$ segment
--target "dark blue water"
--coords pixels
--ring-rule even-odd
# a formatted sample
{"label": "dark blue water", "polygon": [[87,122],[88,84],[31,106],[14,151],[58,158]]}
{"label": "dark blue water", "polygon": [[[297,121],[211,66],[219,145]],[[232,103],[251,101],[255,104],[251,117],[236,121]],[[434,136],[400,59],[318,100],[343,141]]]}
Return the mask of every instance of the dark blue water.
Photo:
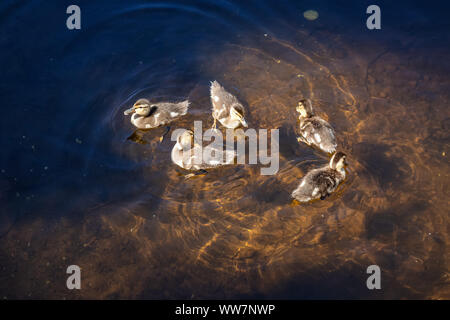
{"label": "dark blue water", "polygon": [[[448,175],[450,62],[448,4],[430,1],[173,1],[81,1],[81,30],[66,29],[68,1],[3,1],[0,5],[0,97],[1,101],[0,206],[0,234],[1,298],[237,298],[241,297],[296,298],[448,298]],[[143,97],[159,100],[191,99],[191,113],[175,126],[188,127],[197,119],[210,124],[208,83],[216,78],[247,104],[253,128],[281,128],[280,171],[277,177],[260,177],[259,170],[249,167],[218,170],[204,178],[186,182],[170,162],[171,139],[156,143],[162,129],[145,134],[146,145],[127,140],[133,129],[122,111]],[[340,194],[317,204],[292,207],[288,195],[306,170],[327,161],[323,156],[295,143],[295,101],[309,96],[338,131],[338,140],[350,157],[350,179]],[[78,293],[68,292],[65,286],[65,269],[70,263],[82,266],[88,285]],[[367,291],[365,267],[378,263],[386,273],[382,293]],[[366,7],[372,3],[382,7],[382,30],[369,31],[366,27]],[[303,17],[304,10],[315,9],[320,18],[310,22]]]}

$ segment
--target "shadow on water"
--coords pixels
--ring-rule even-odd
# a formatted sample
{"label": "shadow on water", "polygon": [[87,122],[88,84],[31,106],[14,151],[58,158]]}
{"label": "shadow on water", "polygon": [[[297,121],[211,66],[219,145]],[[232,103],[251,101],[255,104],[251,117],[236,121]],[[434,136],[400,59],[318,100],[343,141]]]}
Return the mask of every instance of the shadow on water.
{"label": "shadow on water", "polygon": [[[337,2],[251,1],[243,3],[224,1],[155,2],[135,1],[128,5],[114,0],[82,4],[83,26],[79,32],[65,29],[65,4],[51,5],[39,0],[29,5],[6,2],[0,5],[0,27],[7,32],[0,38],[2,63],[8,64],[0,76],[0,95],[6,116],[0,118],[2,153],[0,157],[0,293],[2,298],[86,299],[139,298],[159,299],[264,298],[308,299],[327,298],[448,298],[448,217],[449,91],[448,34],[443,31],[447,16],[416,3],[383,3],[384,31],[368,35],[364,25],[355,28],[366,8],[363,4],[350,5]],[[235,165],[209,171],[207,175],[185,180],[186,172],[169,162],[173,142],[169,133],[162,143],[157,142],[164,128],[133,134],[134,129],[123,112],[139,98],[176,101],[187,98],[191,101],[189,114],[173,123],[172,128],[193,128],[193,120],[202,120],[204,131],[212,125],[208,82],[216,79],[244,102],[250,128],[280,129],[279,170],[275,176],[260,175],[261,165]],[[297,142],[297,101],[310,97],[318,114],[329,121],[336,130],[339,147],[348,155],[348,178],[336,192],[327,199],[297,206],[289,196],[304,174],[329,162],[328,156]],[[66,267],[72,263],[82,267],[83,290],[69,293],[66,287]],[[382,291],[366,290],[366,268],[373,263],[382,267]],[[303,11],[317,9],[320,19],[305,21]]]}
{"label": "shadow on water", "polygon": [[398,187],[404,184],[404,180],[409,176],[406,173],[402,172],[401,168],[406,168],[407,166],[404,160],[398,156],[386,156],[386,154],[390,149],[388,145],[366,143],[360,143],[353,146],[353,156],[359,160],[363,164],[367,171],[366,174],[370,175],[370,177],[379,182],[381,188],[385,189],[390,186],[394,187]]}

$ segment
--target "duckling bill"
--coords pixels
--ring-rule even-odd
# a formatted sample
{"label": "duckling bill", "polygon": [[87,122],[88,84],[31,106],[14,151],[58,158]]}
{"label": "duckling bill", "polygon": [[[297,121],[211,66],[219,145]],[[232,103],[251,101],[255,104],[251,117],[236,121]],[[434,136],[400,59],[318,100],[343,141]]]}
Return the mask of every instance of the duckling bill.
{"label": "duckling bill", "polygon": [[344,170],[346,155],[342,152],[337,152],[331,157],[329,164],[321,168],[315,169],[309,172],[302,178],[300,183],[296,189],[291,193],[292,197],[300,202],[306,202],[317,199],[323,199],[335,191],[341,182],[345,179],[346,175],[345,168]]}
{"label": "duckling bill", "polygon": [[129,110],[124,111],[124,115],[128,115],[132,114],[131,119],[132,124],[139,129],[150,129],[169,124],[171,122],[187,114],[188,109],[190,102],[187,100],[177,103],[162,102],[158,103],[151,103],[146,99],[139,99]]}
{"label": "duckling bill", "polygon": [[299,113],[300,127],[299,125],[300,137],[297,138],[299,142],[303,142],[316,147],[327,153],[335,153],[337,146],[334,130],[328,122],[314,114],[314,113],[310,99],[300,100],[296,109]]}
{"label": "duckling bill", "polygon": [[234,129],[242,125],[244,127],[248,127],[247,123],[245,119],[245,111],[244,107],[238,100],[235,96],[225,90],[217,81],[212,81],[210,88],[210,94],[212,105],[212,114],[214,121],[212,128],[216,129],[216,121],[219,121],[224,127]]}

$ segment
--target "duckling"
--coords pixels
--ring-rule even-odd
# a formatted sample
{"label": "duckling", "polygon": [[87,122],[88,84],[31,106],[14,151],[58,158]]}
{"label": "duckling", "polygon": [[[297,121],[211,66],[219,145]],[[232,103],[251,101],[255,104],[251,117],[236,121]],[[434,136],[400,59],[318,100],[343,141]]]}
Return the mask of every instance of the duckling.
{"label": "duckling", "polygon": [[247,123],[244,117],[245,113],[245,109],[235,96],[226,91],[217,81],[212,81],[210,88],[210,94],[212,105],[212,115],[214,119],[213,128],[216,129],[216,121],[218,120],[224,127],[234,129],[241,125],[245,127],[248,127]]}
{"label": "duckling", "polygon": [[301,202],[307,202],[319,198],[322,200],[328,195],[335,191],[339,184],[345,179],[346,175],[345,168],[344,170],[346,155],[342,152],[337,152],[331,157],[329,164],[321,168],[315,169],[309,172],[304,176],[296,189],[292,192],[291,196]]}
{"label": "duckling", "polygon": [[[184,169],[189,170],[194,170],[199,171],[195,174],[189,174],[184,177],[187,178],[197,174],[206,173],[206,169],[217,167],[223,165],[231,164],[234,162],[235,152],[234,150],[220,150],[211,145],[207,146],[204,148],[194,140],[194,132],[190,130],[186,130],[177,137],[176,143],[172,149],[171,156],[172,162]],[[219,161],[210,155],[213,153],[218,154],[216,153],[221,151],[226,160]],[[198,154],[202,157],[201,161],[196,161],[196,154]],[[208,148],[211,148],[207,152],[203,152]]]}
{"label": "duckling", "polygon": [[312,145],[317,147],[323,151],[329,153],[335,153],[337,145],[334,130],[328,122],[319,117],[314,115],[312,105],[310,99],[300,100],[296,109],[299,114],[300,125],[299,127],[301,136],[296,139],[300,142],[303,142],[309,145]]}
{"label": "duckling", "polygon": [[[131,119],[132,124],[139,129],[150,129],[165,125],[182,116],[187,114],[188,109],[190,102],[187,100],[177,103],[162,102],[158,103],[151,103],[146,99],[139,99],[130,109],[124,111],[124,115],[132,114]],[[170,131],[170,127],[166,127],[166,131],[160,139],[162,142],[162,137]]]}

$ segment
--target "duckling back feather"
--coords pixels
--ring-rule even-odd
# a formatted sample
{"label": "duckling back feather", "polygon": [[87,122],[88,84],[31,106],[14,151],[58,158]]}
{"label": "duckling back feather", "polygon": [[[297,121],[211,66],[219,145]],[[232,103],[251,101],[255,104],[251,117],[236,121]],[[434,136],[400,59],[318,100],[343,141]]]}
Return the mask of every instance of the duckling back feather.
{"label": "duckling back feather", "polygon": [[[236,154],[234,150],[225,150],[223,151],[211,146],[207,146],[203,148],[196,144],[193,148],[184,150],[176,145],[175,145],[171,153],[171,158],[174,163],[183,168],[189,170],[194,170],[207,169],[216,167],[224,165],[228,165],[234,163],[234,159]],[[219,158],[217,155],[217,152],[223,156]]]}
{"label": "duckling back feather", "polygon": [[308,144],[317,146],[322,150],[329,153],[335,153],[337,145],[336,139],[333,128],[331,126],[328,122],[318,117],[314,116],[315,117],[308,118],[301,120],[300,127],[301,134],[303,138]]}
{"label": "duckling back feather", "polygon": [[146,129],[155,128],[160,126],[165,125],[182,116],[187,114],[190,103],[188,100],[177,103],[172,103],[166,102],[156,103],[152,104],[152,109],[148,116],[141,116],[135,113],[131,118],[131,122],[137,127],[142,129]]}
{"label": "duckling back feather", "polygon": [[321,168],[315,169],[307,173],[302,179],[300,183],[296,189],[291,193],[292,197],[302,202],[306,202],[312,200],[325,197],[335,191],[338,186],[345,178],[345,171],[340,172],[340,171],[332,169],[328,165]]}

